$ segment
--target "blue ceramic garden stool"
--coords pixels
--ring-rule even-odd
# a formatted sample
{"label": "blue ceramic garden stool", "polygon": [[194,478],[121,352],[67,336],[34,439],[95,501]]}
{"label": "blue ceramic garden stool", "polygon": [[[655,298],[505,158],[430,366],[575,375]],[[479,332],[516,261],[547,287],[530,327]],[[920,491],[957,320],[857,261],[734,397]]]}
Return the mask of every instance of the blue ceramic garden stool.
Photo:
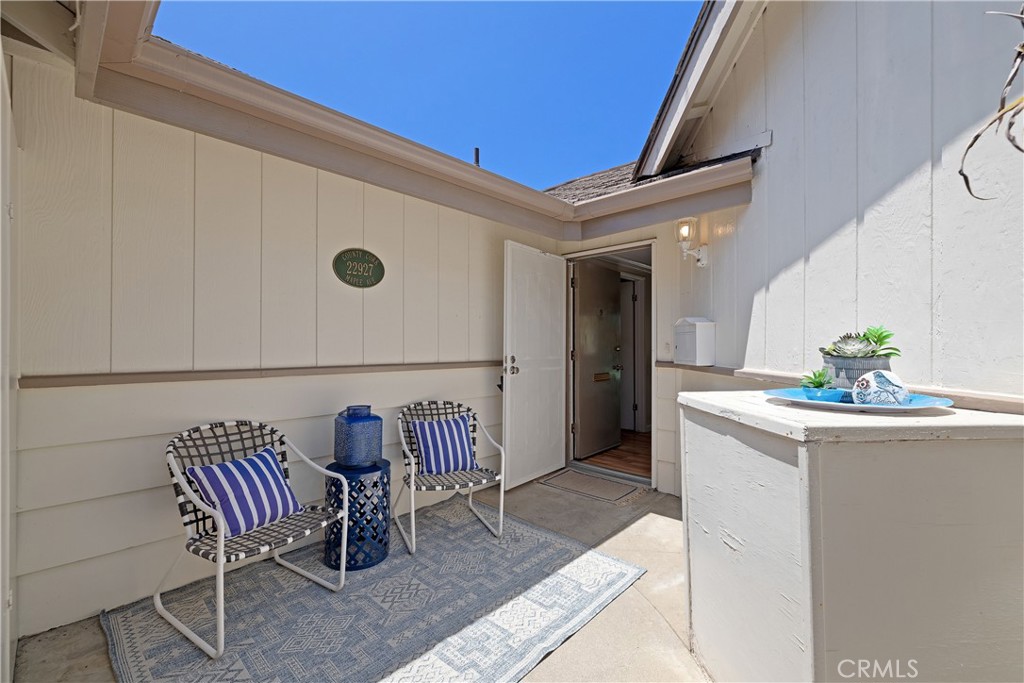
{"label": "blue ceramic garden stool", "polygon": [[[327,465],[327,470],[344,475],[349,485],[348,547],[346,554],[346,570],[359,570],[377,565],[387,557],[389,549],[390,501],[390,462],[381,459],[368,466],[359,468],[346,468],[335,462]],[[325,536],[324,564],[333,569],[340,569],[342,522],[336,522],[328,526]],[[328,505],[341,507],[343,502],[340,481],[326,477],[326,499]]]}

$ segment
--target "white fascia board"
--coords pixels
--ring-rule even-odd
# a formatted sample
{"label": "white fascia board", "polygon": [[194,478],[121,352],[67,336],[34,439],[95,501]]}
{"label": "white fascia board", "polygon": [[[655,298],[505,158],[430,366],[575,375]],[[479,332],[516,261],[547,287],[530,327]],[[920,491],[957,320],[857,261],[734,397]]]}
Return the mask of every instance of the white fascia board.
{"label": "white fascia board", "polygon": [[749,181],[753,178],[753,166],[751,157],[743,157],[735,160],[707,167],[579,203],[575,205],[574,220],[581,221],[631,210],[679,198],[714,190]]}
{"label": "white fascia board", "polygon": [[159,0],[121,0],[114,2],[103,0],[91,0],[81,4],[81,18],[75,37],[76,95],[84,99],[92,99],[98,72],[102,64],[129,63],[137,57],[142,45],[151,37],[152,28],[159,5]]}
{"label": "white fascia board", "polygon": [[118,63],[129,62],[137,58],[142,48],[151,38],[152,30],[159,7],[159,0],[109,0],[101,4],[107,5],[100,57],[101,63]]}
{"label": "white fascia board", "polygon": [[569,203],[396,135],[255,79],[235,70],[159,39],[153,39],[142,44],[137,58],[126,64],[103,64],[108,68],[257,116],[423,173],[434,175],[452,183],[560,220],[572,220],[573,207]]}
{"label": "white fascia board", "polygon": [[714,55],[719,42],[729,23],[729,19],[736,10],[740,0],[728,0],[725,2],[715,3],[707,28],[701,35],[692,60],[680,78],[683,86],[677,89],[664,119],[654,138],[653,144],[638,170],[639,177],[657,175],[664,166],[667,155],[672,147],[676,132],[686,118],[686,113],[701,80]]}
{"label": "white fascia board", "polygon": [[424,173],[325,139],[224,105],[107,68],[100,68],[91,101],[130,113],[354,179],[558,239],[563,235],[563,221],[449,182],[437,174]]}
{"label": "white fascia board", "polygon": [[693,58],[680,78],[682,85],[674,92],[672,101],[637,172],[638,177],[654,176],[663,172],[685,121],[704,117],[710,110],[722,83],[731,70],[732,62],[737,58],[765,4],[765,0],[727,0],[715,3],[705,31],[700,35]]}

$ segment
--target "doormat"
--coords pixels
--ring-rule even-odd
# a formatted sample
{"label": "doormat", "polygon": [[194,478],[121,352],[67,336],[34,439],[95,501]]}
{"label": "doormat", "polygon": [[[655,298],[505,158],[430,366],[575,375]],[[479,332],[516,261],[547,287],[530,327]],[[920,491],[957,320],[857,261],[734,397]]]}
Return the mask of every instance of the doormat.
{"label": "doormat", "polygon": [[[410,555],[400,540],[391,546],[389,557],[377,566],[347,574],[344,589],[334,594],[267,559],[227,573],[225,579],[226,651],[218,661],[209,658],[157,614],[150,598],[100,614],[118,681],[225,683],[229,682],[396,681],[518,681],[548,654],[580,629],[640,577],[646,570],[591,549],[576,541],[505,514],[503,538],[495,540],[458,495],[417,511],[417,554]],[[212,577],[163,594],[164,604],[207,640],[215,633]],[[323,544],[317,542],[285,555],[291,561],[321,576],[331,573],[323,567]],[[494,509],[477,502],[488,517],[496,516]]]}
{"label": "doormat", "polygon": [[632,502],[646,493],[651,489],[640,485],[631,484],[579,472],[569,469],[564,469],[540,481],[544,485],[621,506]]}

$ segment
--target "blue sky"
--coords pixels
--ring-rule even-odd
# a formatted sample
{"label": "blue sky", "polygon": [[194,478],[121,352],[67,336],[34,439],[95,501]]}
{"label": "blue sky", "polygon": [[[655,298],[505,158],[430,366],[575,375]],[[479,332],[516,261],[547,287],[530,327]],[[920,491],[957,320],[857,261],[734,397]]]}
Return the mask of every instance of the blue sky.
{"label": "blue sky", "polygon": [[480,147],[482,167],[538,189],[637,159],[689,35],[700,2],[188,2],[165,0],[160,6],[153,33],[272,84],[455,157],[472,162],[474,147]]}

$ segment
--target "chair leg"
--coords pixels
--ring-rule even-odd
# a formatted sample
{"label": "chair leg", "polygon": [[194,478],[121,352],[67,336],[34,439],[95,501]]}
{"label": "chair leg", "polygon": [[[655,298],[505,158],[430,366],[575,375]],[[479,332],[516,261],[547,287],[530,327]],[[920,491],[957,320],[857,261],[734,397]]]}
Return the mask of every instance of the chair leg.
{"label": "chair leg", "polygon": [[498,481],[499,489],[499,508],[498,531],[498,537],[501,538],[503,531],[504,503],[505,490],[504,487],[504,478]]}
{"label": "chair leg", "polygon": [[497,529],[489,522],[473,504],[473,486],[468,489],[468,506],[470,509],[491,533],[497,538],[501,538],[503,531],[503,509],[504,489],[503,482],[499,481],[499,508],[498,525]]}
{"label": "chair leg", "polygon": [[347,522],[343,531],[341,545],[341,558],[339,572],[339,579],[337,584],[328,581],[280,557],[279,549],[275,549],[273,552],[274,559],[277,564],[290,570],[334,592],[338,592],[343,588],[345,581],[346,551],[347,549]]}
{"label": "chair leg", "polygon": [[[395,514],[394,519],[397,528],[406,545],[408,551],[411,555],[415,553],[415,501],[414,490],[409,487],[410,495],[410,521],[411,537],[407,534],[400,521],[399,515]],[[394,509],[397,510],[403,493],[407,487],[404,481],[394,502]]]}
{"label": "chair leg", "polygon": [[157,612],[170,624],[185,636],[211,658],[216,659],[224,653],[224,565],[223,561],[217,561],[216,588],[216,606],[217,644],[216,648],[201,638],[166,609],[163,605],[160,595],[165,585],[186,551],[183,549],[162,580],[153,596],[154,606]]}

